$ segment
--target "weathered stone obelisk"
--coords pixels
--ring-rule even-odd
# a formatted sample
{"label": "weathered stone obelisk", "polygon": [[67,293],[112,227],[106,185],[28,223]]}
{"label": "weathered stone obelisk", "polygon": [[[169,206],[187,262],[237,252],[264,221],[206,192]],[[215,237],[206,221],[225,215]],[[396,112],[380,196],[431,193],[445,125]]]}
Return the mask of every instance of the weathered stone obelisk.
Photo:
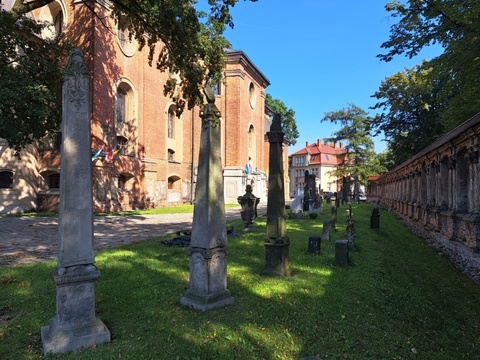
{"label": "weathered stone obelisk", "polygon": [[287,236],[286,226],[284,182],[283,159],[282,154],[284,135],[281,129],[281,119],[279,114],[275,114],[273,120],[270,130],[267,135],[270,145],[267,209],[267,221],[265,245],[266,255],[266,266],[261,274],[271,276],[282,276],[287,277],[291,275],[289,263],[289,246],[290,242]]}
{"label": "weathered stone obelisk", "polygon": [[93,209],[90,118],[90,97],[89,74],[80,50],[72,50],[65,72],[65,79],[63,89],[62,150],[61,162],[58,251],[58,265],[54,272],[54,280],[56,284],[56,314],[41,330],[44,354],[53,353],[63,353],[110,341],[110,333],[104,323],[95,316],[95,295],[94,284],[101,272],[94,265],[95,259],[93,245]]}
{"label": "weathered stone obelisk", "polygon": [[190,272],[189,287],[179,302],[184,306],[202,311],[233,304],[235,299],[231,296],[227,286],[227,263],[228,247],[226,227],[224,193],[221,156],[221,138],[219,122],[221,114],[215,104],[215,96],[211,89],[205,89],[207,104],[200,113],[202,120],[201,140],[200,145],[194,210],[191,239],[189,250],[190,262]]}

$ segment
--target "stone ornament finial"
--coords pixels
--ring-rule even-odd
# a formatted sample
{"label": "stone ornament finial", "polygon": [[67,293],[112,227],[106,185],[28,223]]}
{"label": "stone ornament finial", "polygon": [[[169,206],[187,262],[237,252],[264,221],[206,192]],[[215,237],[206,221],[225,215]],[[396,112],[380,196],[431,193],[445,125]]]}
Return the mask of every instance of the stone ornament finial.
{"label": "stone ornament finial", "polygon": [[200,112],[200,116],[202,119],[203,127],[208,129],[208,126],[214,127],[214,128],[218,126],[219,120],[221,116],[221,112],[220,111],[215,104],[215,95],[213,91],[210,87],[205,87],[204,92],[207,102],[207,103]]}

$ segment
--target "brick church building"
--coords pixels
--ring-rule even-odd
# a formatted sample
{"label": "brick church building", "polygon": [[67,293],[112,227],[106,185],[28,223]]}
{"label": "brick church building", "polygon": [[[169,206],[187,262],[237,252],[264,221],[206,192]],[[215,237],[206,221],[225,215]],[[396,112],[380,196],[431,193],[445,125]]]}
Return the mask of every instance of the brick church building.
{"label": "brick church building", "polygon": [[[187,109],[177,118],[173,101],[163,95],[163,85],[174,74],[162,72],[148,65],[148,50],[139,51],[136,43],[117,27],[109,15],[108,3],[101,1],[93,3],[97,11],[104,14],[110,28],[105,27],[82,2],[57,0],[31,14],[38,21],[53,22],[52,32],[61,31],[84,53],[86,63],[91,75],[91,118],[92,154],[99,154],[92,160],[95,211],[116,211],[166,206],[194,201],[194,194],[201,127],[200,108]],[[269,81],[243,51],[228,50],[223,82],[217,87],[215,103],[221,112],[221,141],[226,203],[236,203],[236,198],[244,193],[247,182],[253,184],[255,195],[266,201],[269,144],[266,138],[270,123],[265,104],[265,89],[270,85]],[[0,213],[57,210],[59,198],[59,186],[61,133],[56,138],[42,141],[22,151],[20,160],[15,158],[4,140],[0,139]],[[254,172],[247,176],[245,166],[250,157]],[[284,152],[284,169],[288,175],[288,146]],[[5,0],[2,4],[4,11],[13,5],[13,0]],[[47,31],[40,35],[45,38],[54,35]]]}

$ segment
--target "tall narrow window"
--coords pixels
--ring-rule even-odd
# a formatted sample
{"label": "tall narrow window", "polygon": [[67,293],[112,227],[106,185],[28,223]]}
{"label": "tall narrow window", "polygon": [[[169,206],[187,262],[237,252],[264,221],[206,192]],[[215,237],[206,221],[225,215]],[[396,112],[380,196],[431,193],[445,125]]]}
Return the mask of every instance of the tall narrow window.
{"label": "tall narrow window", "polygon": [[174,108],[175,107],[171,106],[168,111],[168,137],[172,139],[176,138],[175,137],[175,113]]}
{"label": "tall narrow window", "polygon": [[126,101],[127,93],[124,89],[120,88],[117,89],[116,108],[116,119],[119,124],[124,124],[126,120]]}
{"label": "tall narrow window", "polygon": [[55,33],[57,36],[60,35],[63,31],[63,13],[61,10],[55,15],[54,22]]}

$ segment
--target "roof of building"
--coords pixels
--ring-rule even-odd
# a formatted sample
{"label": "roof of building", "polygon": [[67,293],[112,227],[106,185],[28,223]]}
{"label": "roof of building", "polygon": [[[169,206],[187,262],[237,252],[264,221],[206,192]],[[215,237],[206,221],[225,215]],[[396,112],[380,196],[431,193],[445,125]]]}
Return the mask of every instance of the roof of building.
{"label": "roof of building", "polygon": [[343,157],[336,156],[338,155],[346,154],[347,150],[343,147],[343,143],[335,144],[337,143],[329,144],[324,144],[319,138],[316,143],[309,144],[307,141],[306,147],[290,155],[289,157],[301,155],[310,155],[310,165],[320,164],[325,165],[327,164],[336,165],[343,162]]}
{"label": "roof of building", "polygon": [[226,59],[227,63],[241,63],[244,67],[250,74],[259,84],[265,88],[269,86],[270,82],[265,76],[255,65],[243,51],[239,50],[229,49],[225,49]]}

